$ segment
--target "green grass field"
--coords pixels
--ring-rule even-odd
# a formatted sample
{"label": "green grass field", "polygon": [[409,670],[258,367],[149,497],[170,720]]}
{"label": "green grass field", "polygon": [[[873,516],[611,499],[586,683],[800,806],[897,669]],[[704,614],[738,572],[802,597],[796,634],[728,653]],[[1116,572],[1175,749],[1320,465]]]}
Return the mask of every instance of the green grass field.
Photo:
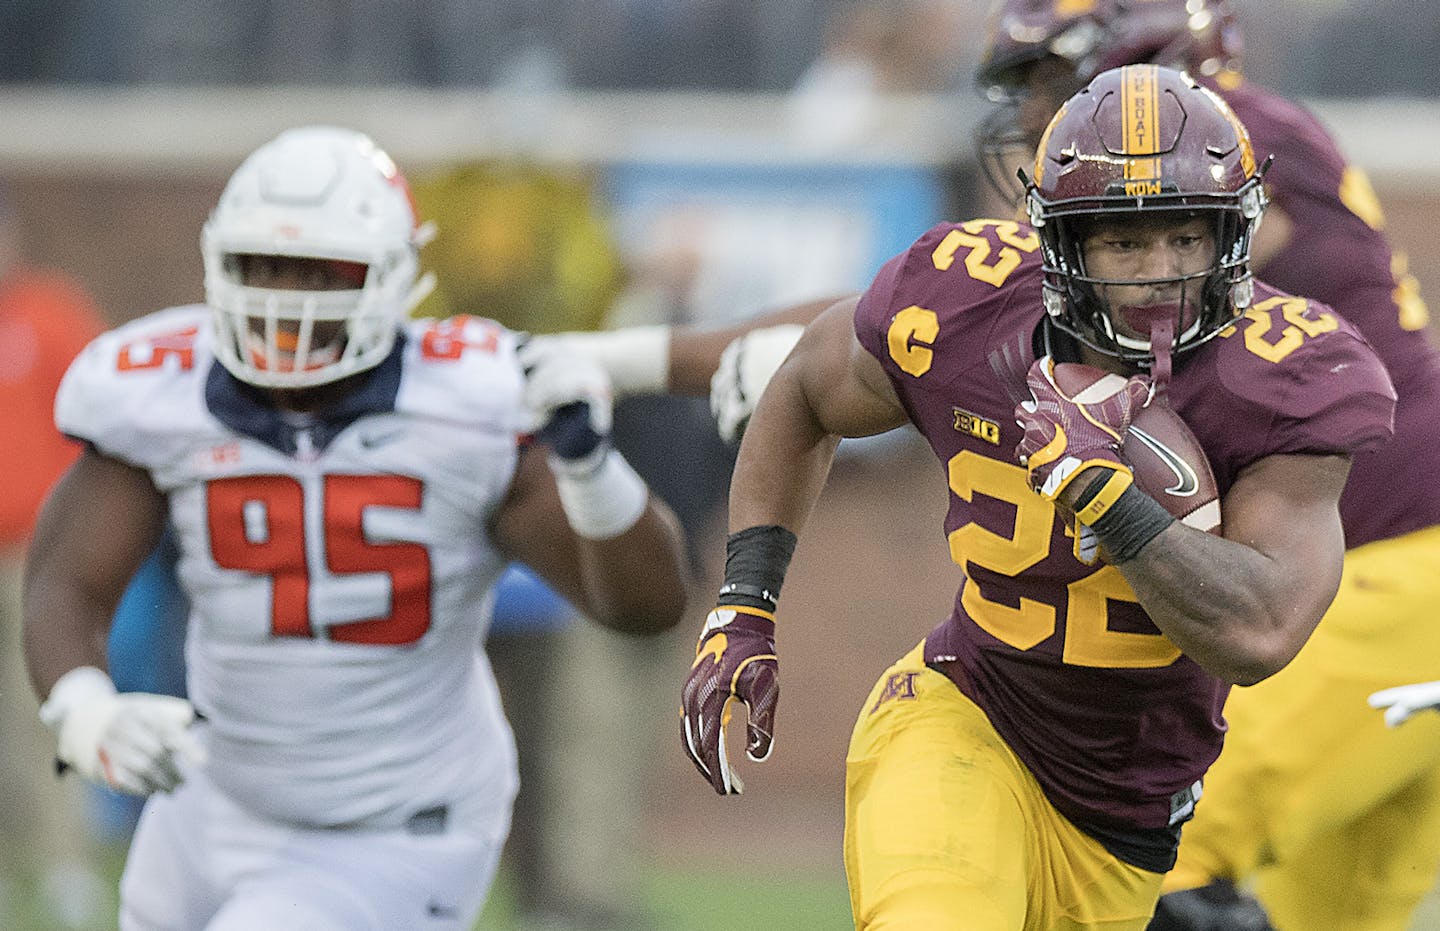
{"label": "green grass field", "polygon": [[[847,894],[842,882],[810,875],[786,875],[782,867],[770,876],[745,875],[727,869],[711,875],[654,867],[647,878],[638,910],[647,922],[629,931],[733,931],[738,928],[783,928],[787,931],[829,931],[851,927]],[[118,851],[104,863],[99,910],[82,924],[68,924],[46,907],[46,897],[36,876],[18,877],[0,887],[0,927],[8,931],[115,931],[114,886],[122,863]],[[556,924],[538,926],[519,921],[513,913],[507,879],[502,874],[475,931],[579,931],[579,926]],[[1440,931],[1440,895],[1432,894],[1417,912],[1410,931]]]}
{"label": "green grass field", "polygon": [[[625,931],[729,931],[739,928],[784,928],[788,931],[825,931],[850,927],[848,897],[842,882],[805,876],[785,876],[783,868],[771,877],[737,875],[727,871],[714,876],[656,868],[648,875],[637,910],[647,921],[642,927]],[[99,896],[94,913],[78,923],[68,923],[51,905],[55,896],[46,893],[38,876],[19,876],[0,886],[0,929],[7,931],[115,931],[115,889],[123,862],[118,851],[106,858],[101,873],[102,886],[92,891]],[[520,921],[514,914],[506,876],[501,876],[475,929],[481,931],[578,931],[578,926],[555,924],[537,926]],[[87,890],[68,889],[65,893],[87,895]]]}

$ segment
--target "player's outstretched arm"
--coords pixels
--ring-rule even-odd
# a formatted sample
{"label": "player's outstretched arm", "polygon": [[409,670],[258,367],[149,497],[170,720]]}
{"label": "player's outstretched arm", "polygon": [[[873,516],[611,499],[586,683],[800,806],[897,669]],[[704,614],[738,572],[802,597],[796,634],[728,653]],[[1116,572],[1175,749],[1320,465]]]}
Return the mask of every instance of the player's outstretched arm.
{"label": "player's outstretched arm", "polygon": [[59,761],[92,780],[133,795],[172,789],[181,780],[175,757],[202,758],[200,747],[188,729],[195,715],[189,702],[175,697],[137,693],[118,694],[106,671],[106,640],[113,612],[129,580],[159,540],[165,520],[165,501],[145,472],[93,451],[87,451],[56,485],[41,513],[27,563],[24,599],[24,652],[32,683],[44,701],[40,715],[57,735]]}
{"label": "player's outstretched arm", "polygon": [[[605,369],[617,397],[666,393],[699,396],[712,394],[713,383],[727,349],[742,338],[763,331],[772,331],[769,338],[759,339],[766,351],[753,354],[752,362],[774,358],[769,365],[746,372],[747,386],[761,388],[797,339],[799,330],[844,296],[833,296],[774,309],[737,323],[723,326],[671,325],[639,326],[592,332],[569,332],[531,337],[534,343],[558,342],[567,350],[588,356]],[[775,349],[782,334],[788,334],[778,355]],[[759,392],[755,391],[750,402],[751,408]]]}
{"label": "player's outstretched arm", "polygon": [[737,700],[748,708],[746,753],[754,762],[767,759],[773,747],[774,721],[779,695],[778,660],[775,648],[775,608],[796,537],[819,496],[840,437],[877,434],[905,422],[905,414],[876,361],[861,347],[853,332],[854,299],[834,305],[812,324],[776,373],[747,430],[732,480],[725,577],[716,606],[702,627],[694,661],[682,689],[682,745],[699,772],[719,795],[738,794],[744,786],[727,758],[725,725]]}
{"label": "player's outstretched arm", "polygon": [[586,615],[608,627],[632,633],[656,633],[676,625],[683,612],[686,594],[686,561],[680,525],[610,443],[611,412],[610,387],[604,371],[595,362],[559,341],[530,339],[517,354],[526,378],[523,401],[533,421],[537,442],[524,448],[508,496],[491,523],[491,531],[501,551],[531,567]]}
{"label": "player's outstretched arm", "polygon": [[[671,328],[669,342],[669,360],[667,370],[667,390],[672,393],[702,396],[712,392],[712,380],[721,364],[722,355],[736,341],[756,331],[781,329],[776,332],[794,334],[790,341],[790,346],[798,336],[797,327],[802,329],[835,303],[845,300],[854,295],[834,295],[820,299],[776,309],[725,327],[684,326]],[[782,353],[775,361],[776,366],[785,357]],[[773,365],[766,377],[775,371]]]}

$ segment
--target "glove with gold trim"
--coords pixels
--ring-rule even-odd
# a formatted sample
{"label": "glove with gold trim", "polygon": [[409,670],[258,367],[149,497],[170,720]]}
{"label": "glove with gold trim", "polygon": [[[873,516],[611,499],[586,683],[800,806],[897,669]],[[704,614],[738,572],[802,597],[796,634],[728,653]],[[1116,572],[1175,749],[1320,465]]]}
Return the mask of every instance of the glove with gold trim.
{"label": "glove with gold trim", "polygon": [[696,657],[682,689],[682,738],[688,756],[719,795],[740,794],[744,785],[728,759],[724,734],[737,700],[748,707],[746,756],[754,762],[764,762],[773,750],[774,719],[779,696],[778,665],[774,640],[775,625],[772,613],[754,607],[722,604],[708,614],[697,645]]}
{"label": "glove with gold trim", "polygon": [[1037,360],[1030,368],[1026,381],[1033,398],[1018,405],[1013,413],[1025,433],[1015,452],[1018,462],[1028,470],[1030,486],[1043,497],[1054,502],[1075,477],[1089,467],[1100,466],[1133,477],[1132,467],[1121,457],[1126,431],[1134,417],[1150,398],[1150,385],[1140,376],[1127,378],[1078,364],[1057,364],[1048,355]]}

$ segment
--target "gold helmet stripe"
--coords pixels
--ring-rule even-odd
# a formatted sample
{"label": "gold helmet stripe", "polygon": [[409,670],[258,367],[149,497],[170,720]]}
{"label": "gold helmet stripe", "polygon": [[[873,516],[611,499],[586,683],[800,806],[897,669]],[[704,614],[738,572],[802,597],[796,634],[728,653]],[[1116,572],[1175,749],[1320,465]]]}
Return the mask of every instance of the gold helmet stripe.
{"label": "gold helmet stripe", "polygon": [[1122,107],[1125,145],[1124,154],[1132,156],[1155,155],[1159,153],[1158,141],[1159,129],[1157,125],[1159,105],[1158,66],[1146,64],[1125,66],[1122,70]]}

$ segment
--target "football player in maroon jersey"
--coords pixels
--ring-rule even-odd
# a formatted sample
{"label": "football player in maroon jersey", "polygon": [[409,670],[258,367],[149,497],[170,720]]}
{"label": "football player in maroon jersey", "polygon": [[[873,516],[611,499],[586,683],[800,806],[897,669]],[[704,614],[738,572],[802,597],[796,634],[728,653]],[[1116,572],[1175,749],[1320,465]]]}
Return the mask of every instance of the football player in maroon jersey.
{"label": "football player in maroon jersey", "polygon": [[1084,5],[1032,0],[1004,0],[997,7],[978,80],[1004,103],[985,124],[980,150],[993,178],[1014,181],[1015,144],[1030,153],[1059,102],[1102,69],[1141,61],[1175,65],[1224,98],[1250,132],[1257,158],[1275,157],[1263,180],[1270,204],[1252,252],[1257,277],[1271,285],[1327,303],[1357,328],[1385,363],[1398,393],[1394,441],[1356,457],[1340,506],[1347,549],[1342,589],[1315,636],[1297,661],[1259,687],[1233,692],[1224,712],[1231,726],[1225,752],[1205,780],[1205,801],[1185,831],[1177,867],[1168,878],[1154,931],[1207,927],[1196,920],[1241,927],[1233,882],[1252,886],[1281,931],[1335,927],[1368,931],[1404,931],[1417,902],[1433,887],[1440,860],[1440,724],[1390,731],[1364,701],[1370,692],[1411,681],[1440,678],[1440,640],[1431,633],[1431,607],[1440,597],[1440,490],[1426,481],[1396,481],[1435,460],[1434,410],[1440,409],[1440,357],[1427,339],[1427,313],[1414,280],[1383,234],[1383,215],[1364,173],[1347,163],[1324,127],[1305,109],[1242,78],[1240,29],[1225,0],[1098,0]]}
{"label": "football player in maroon jersey", "polygon": [[[755,761],[770,755],[778,690],[774,611],[791,551],[823,484],[839,437],[870,435],[912,422],[927,440],[949,479],[946,539],[965,577],[951,614],[879,679],[856,724],[847,761],[845,862],[857,928],[1138,931],[1147,925],[1205,771],[1221,750],[1223,701],[1231,685],[1260,683],[1293,659],[1336,593],[1345,543],[1337,508],[1352,457],[1389,439],[1394,395],[1383,366],[1354,330],[1323,305],[1264,286],[1249,275],[1250,240],[1264,207],[1260,171],[1244,128],[1219,98],[1175,70],[1146,65],[1101,73],[1053,119],[1028,179],[1028,225],[994,218],[938,225],[882,268],[866,293],[823,312],[777,371],[748,425],[732,484],[725,579],[682,693],[682,741],[699,772],[722,795],[741,790],[723,740],[733,701],[748,705],[747,754]],[[1222,496],[1223,537],[1181,525],[1133,482],[1119,437],[1145,403],[1167,403],[1187,421],[1207,452]],[[1052,379],[1055,361],[1083,362],[1127,377],[1105,397],[1067,396]],[[1085,535],[1099,543],[1099,559],[1076,544]]]}

